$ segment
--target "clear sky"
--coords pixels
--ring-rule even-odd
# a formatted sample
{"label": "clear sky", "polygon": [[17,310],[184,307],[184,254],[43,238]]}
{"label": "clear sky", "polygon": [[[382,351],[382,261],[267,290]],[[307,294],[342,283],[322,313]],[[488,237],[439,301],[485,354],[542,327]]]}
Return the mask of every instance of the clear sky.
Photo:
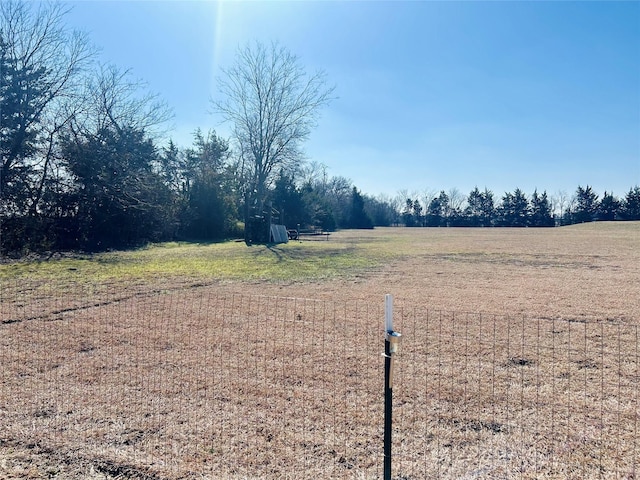
{"label": "clear sky", "polygon": [[210,113],[209,99],[218,95],[217,80],[221,74],[220,67],[232,65],[237,47],[256,40],[266,43],[277,41],[297,55],[308,71],[324,70],[338,98],[323,110],[320,122],[305,147],[308,159],[327,165],[329,175],[347,176],[363,193],[394,195],[403,189],[412,193],[457,188],[465,195],[476,186],[493,190],[497,197],[518,187],[529,195],[535,189],[573,193],[578,185],[591,185],[600,196],[605,190],[621,196],[640,182],[640,2],[411,1],[287,1],[86,1],[67,2],[73,9],[66,19],[70,27],[86,31],[101,51],[100,60],[130,69],[173,108],[175,129],[171,134],[178,145],[189,146],[194,128],[215,129],[224,137],[231,129]]}

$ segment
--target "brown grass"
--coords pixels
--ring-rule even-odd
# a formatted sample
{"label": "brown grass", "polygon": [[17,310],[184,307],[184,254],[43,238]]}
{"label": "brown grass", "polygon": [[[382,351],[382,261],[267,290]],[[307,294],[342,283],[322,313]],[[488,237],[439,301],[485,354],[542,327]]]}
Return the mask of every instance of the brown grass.
{"label": "brown grass", "polygon": [[395,375],[394,478],[636,478],[640,461],[638,321],[640,317],[640,224],[583,225],[552,230],[452,229],[382,229],[371,232],[339,232],[329,242],[377,245],[403,253],[384,266],[323,281],[268,282],[212,281],[195,287],[193,279],[157,279],[152,282],[61,287],[37,281],[3,284],[0,333],[0,478],[382,478],[382,314],[384,293],[395,295],[397,327],[404,337]]}

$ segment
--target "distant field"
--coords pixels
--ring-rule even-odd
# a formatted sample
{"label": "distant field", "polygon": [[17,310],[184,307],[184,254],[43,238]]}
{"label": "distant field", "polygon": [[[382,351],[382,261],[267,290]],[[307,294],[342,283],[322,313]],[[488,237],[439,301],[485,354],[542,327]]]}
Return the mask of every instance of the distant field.
{"label": "distant field", "polygon": [[382,228],[369,231],[343,231],[332,234],[328,241],[291,242],[284,245],[247,247],[241,242],[205,244],[162,244],[127,252],[112,252],[93,255],[54,255],[48,260],[34,260],[0,264],[0,280],[4,285],[5,297],[10,301],[12,285],[28,279],[36,288],[61,289],[69,293],[68,285],[93,291],[107,290],[112,294],[187,287],[194,284],[210,284],[227,290],[253,294],[277,295],[332,299],[381,297],[388,292],[409,302],[446,310],[521,313],[557,318],[611,319],[636,322],[640,319],[640,222],[602,222],[550,229],[466,228]]}
{"label": "distant field", "polygon": [[336,232],[326,241],[306,241],[268,247],[232,242],[202,245],[165,243],[134,251],[60,256],[0,264],[0,479],[39,478],[75,479],[282,478],[381,478],[381,328],[384,293],[394,294],[398,326],[404,337],[397,371],[394,479],[453,478],[636,478],[640,453],[638,326],[640,319],[640,222],[587,224],[553,229],[425,229],[393,228]]}

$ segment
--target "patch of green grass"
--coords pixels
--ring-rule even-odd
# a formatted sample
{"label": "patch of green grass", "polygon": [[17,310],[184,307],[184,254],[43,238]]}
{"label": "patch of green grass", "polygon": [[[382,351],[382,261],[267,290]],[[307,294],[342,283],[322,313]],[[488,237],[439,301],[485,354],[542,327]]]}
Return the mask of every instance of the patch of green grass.
{"label": "patch of green grass", "polygon": [[210,280],[262,280],[269,281],[309,279],[323,279],[353,274],[379,265],[385,255],[366,242],[340,241],[317,242],[293,242],[275,246],[256,245],[248,247],[242,242],[228,242],[209,244],[169,243],[158,244],[135,250],[37,261],[21,261],[0,266],[0,279],[27,278],[34,280],[50,281],[74,278],[82,282],[99,282],[115,280],[150,280],[156,278],[184,278]]}
{"label": "patch of green grass", "polygon": [[85,284],[122,281],[147,282],[157,279],[185,279],[189,281],[253,281],[318,280],[353,276],[388,263],[395,259],[418,256],[445,259],[468,259],[468,255],[475,255],[475,259],[508,260],[520,259],[524,255],[546,255],[550,251],[560,258],[573,250],[572,246],[582,242],[591,245],[597,238],[609,244],[616,241],[616,248],[636,251],[640,230],[640,222],[600,222],[550,229],[530,229],[384,228],[372,230],[346,230],[332,234],[328,241],[304,241],[272,246],[258,245],[247,247],[244,243],[232,241],[208,244],[179,243],[175,242],[158,244],[135,250],[56,258],[45,260],[24,260],[0,265],[0,280],[23,279],[54,283],[71,281]]}

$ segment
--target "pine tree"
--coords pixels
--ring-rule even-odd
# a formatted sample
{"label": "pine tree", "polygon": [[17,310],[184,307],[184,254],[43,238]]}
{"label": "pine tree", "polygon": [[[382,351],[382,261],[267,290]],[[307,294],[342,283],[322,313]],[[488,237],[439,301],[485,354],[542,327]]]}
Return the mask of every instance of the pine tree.
{"label": "pine tree", "polygon": [[32,189],[30,178],[34,170],[34,163],[30,159],[37,149],[38,135],[42,127],[38,123],[41,112],[39,101],[43,93],[41,86],[45,68],[36,69],[30,66],[18,70],[15,59],[10,58],[4,43],[0,41],[0,154],[1,158],[0,171],[0,198],[2,198],[2,213],[23,213],[28,203],[29,194]]}
{"label": "pine tree", "polygon": [[464,213],[467,217],[470,226],[480,226],[483,211],[482,206],[482,195],[477,186],[469,194],[467,198],[467,206]]}
{"label": "pine tree", "polygon": [[355,186],[352,188],[352,200],[350,220],[349,224],[350,228],[361,229],[373,229],[373,223],[367,214],[364,208],[364,200],[362,196]]}
{"label": "pine tree", "polygon": [[531,199],[531,208],[530,225],[538,227],[549,227],[554,225],[554,221],[551,212],[551,207],[545,190],[540,196],[535,189]]}
{"label": "pine tree", "polygon": [[153,165],[158,159],[152,140],[146,139],[143,131],[127,128],[119,130],[104,128],[92,135],[88,134],[63,139],[62,149],[66,163],[76,189],[77,209],[76,217],[82,236],[79,247],[99,250],[112,247],[126,247],[159,240],[166,225],[166,209],[170,203],[170,191],[158,173],[154,172]]}
{"label": "pine tree", "polygon": [[621,213],[622,217],[626,220],[640,220],[640,186],[635,186],[629,190],[624,199],[622,203],[621,209]]}
{"label": "pine tree", "polygon": [[494,203],[493,192],[485,188],[481,195],[481,226],[491,226],[495,215],[495,207]]}
{"label": "pine tree", "polygon": [[502,199],[502,202],[498,210],[501,225],[505,226],[522,227],[529,225],[530,215],[530,210],[528,201],[524,193],[517,187],[513,194],[509,192],[506,192]]}
{"label": "pine tree", "polygon": [[414,203],[411,198],[407,198],[405,204],[402,214],[403,219],[405,227],[411,227],[415,226],[414,209],[413,207]]}
{"label": "pine tree", "polygon": [[579,186],[576,192],[576,208],[574,212],[574,222],[577,223],[591,222],[595,219],[598,209],[598,196],[588,184],[585,189]]}
{"label": "pine tree", "polygon": [[599,220],[606,221],[611,221],[615,220],[617,213],[620,208],[620,204],[619,200],[610,193],[608,193],[605,191],[602,198],[599,203],[598,208],[597,215]]}

